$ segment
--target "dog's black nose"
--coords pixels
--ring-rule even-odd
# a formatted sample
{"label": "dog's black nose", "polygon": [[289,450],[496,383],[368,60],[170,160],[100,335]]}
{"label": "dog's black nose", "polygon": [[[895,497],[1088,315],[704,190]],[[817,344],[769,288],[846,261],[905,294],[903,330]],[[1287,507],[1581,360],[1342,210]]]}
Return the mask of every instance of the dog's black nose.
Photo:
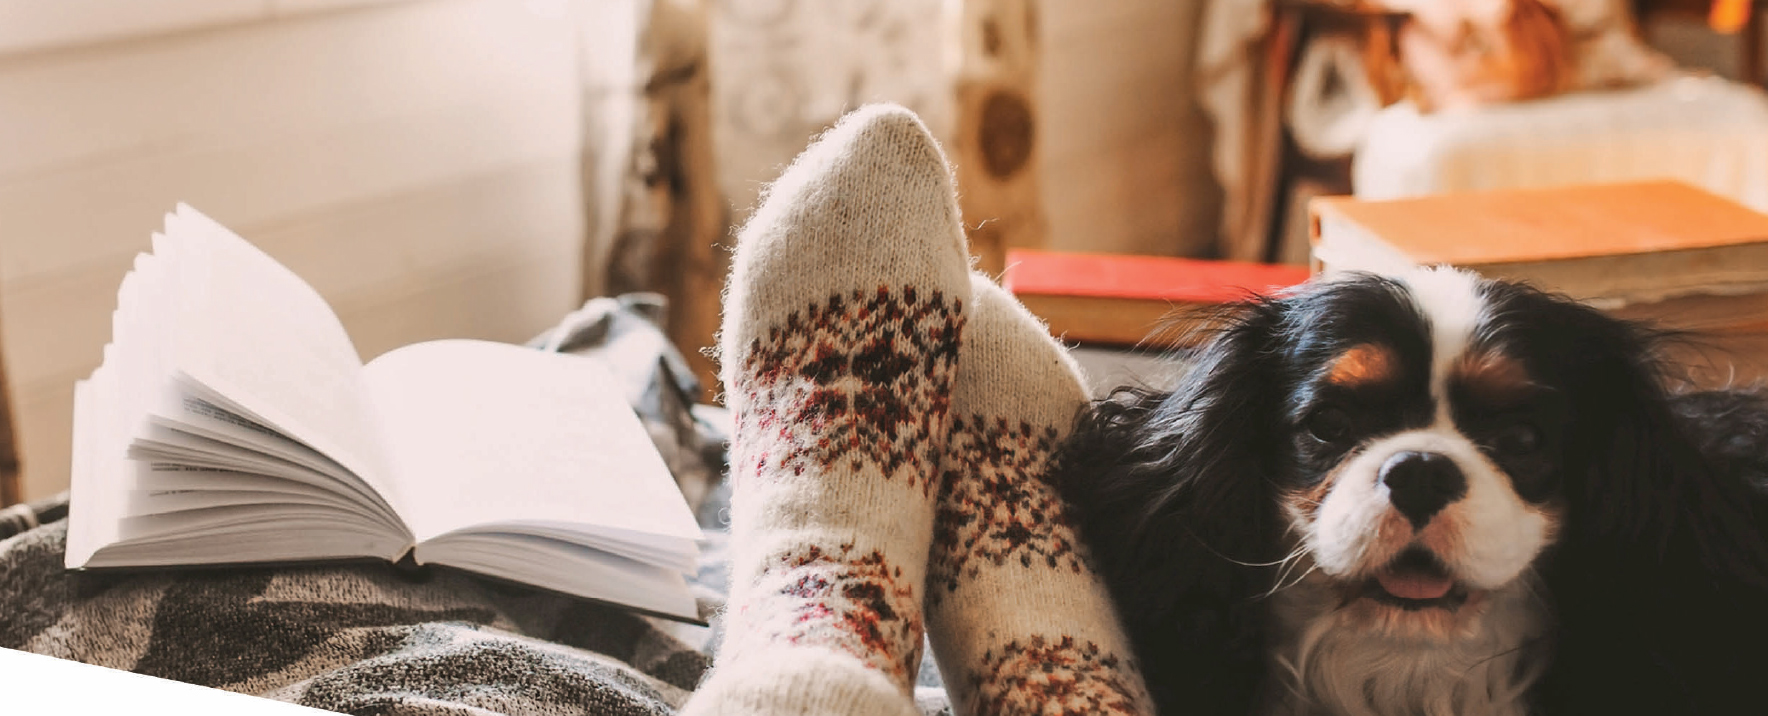
{"label": "dog's black nose", "polygon": [[1410,521],[1415,529],[1422,530],[1443,507],[1465,496],[1467,489],[1465,477],[1452,459],[1439,453],[1406,451],[1393,455],[1381,466],[1380,479],[1390,490],[1389,502]]}

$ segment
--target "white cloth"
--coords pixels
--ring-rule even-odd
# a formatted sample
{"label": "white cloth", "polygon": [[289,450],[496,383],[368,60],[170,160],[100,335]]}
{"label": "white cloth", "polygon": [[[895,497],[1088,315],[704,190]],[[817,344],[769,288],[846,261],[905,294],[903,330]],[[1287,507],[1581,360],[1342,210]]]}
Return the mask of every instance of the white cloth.
{"label": "white cloth", "polygon": [[1755,88],[1715,78],[1687,76],[1635,89],[1586,92],[1459,112],[1422,115],[1409,103],[1400,103],[1378,112],[1353,161],[1353,182],[1358,199],[1389,199],[1456,191],[1541,187],[1668,178],[1682,180],[1762,211],[1768,211],[1768,97]]}
{"label": "white cloth", "polygon": [[1310,43],[1304,50],[1285,107],[1285,119],[1299,149],[1317,159],[1328,160],[1352,154],[1380,105],[1379,97],[1364,68],[1361,45],[1357,40],[1340,36],[1327,36]]}

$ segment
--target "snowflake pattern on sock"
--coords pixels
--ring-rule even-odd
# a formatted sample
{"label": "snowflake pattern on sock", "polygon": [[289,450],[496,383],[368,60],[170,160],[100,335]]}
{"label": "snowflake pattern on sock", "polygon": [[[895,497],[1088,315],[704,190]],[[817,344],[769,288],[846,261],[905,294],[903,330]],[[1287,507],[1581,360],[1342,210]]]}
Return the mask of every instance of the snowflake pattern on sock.
{"label": "snowflake pattern on sock", "polygon": [[931,464],[942,441],[934,438],[939,419],[948,411],[963,319],[962,300],[950,300],[940,292],[880,286],[875,290],[831,294],[827,300],[790,313],[783,322],[750,342],[731,387],[744,406],[737,413],[732,475],[741,478],[784,471],[799,476],[809,469],[839,468],[857,471],[869,463],[877,466],[886,479],[903,479],[932,495]]}
{"label": "snowflake pattern on sock", "polygon": [[1015,640],[985,653],[982,664],[970,675],[969,684],[976,700],[974,715],[979,716],[1015,715],[1076,716],[1091,714],[1139,714],[1134,695],[1134,666],[1115,654],[1106,652],[1091,642],[1082,643],[1067,635],[1056,640],[1033,636],[1023,640]]}
{"label": "snowflake pattern on sock", "polygon": [[814,544],[801,545],[769,562],[772,566],[752,593],[756,598],[741,606],[745,618],[766,620],[767,626],[753,630],[757,637],[771,641],[827,647],[851,654],[867,666],[889,675],[897,683],[911,683],[922,657],[923,618],[914,585],[904,580],[901,568],[893,565],[877,550],[861,551],[848,542],[830,550]]}
{"label": "snowflake pattern on sock", "polygon": [[1014,562],[1024,567],[1080,573],[1085,567],[1074,529],[1056,489],[1045,481],[1060,441],[1057,429],[976,416],[969,419],[955,418],[947,448],[948,454],[929,563],[929,599],[936,601],[957,588],[961,580],[975,577],[984,564],[1000,567]]}

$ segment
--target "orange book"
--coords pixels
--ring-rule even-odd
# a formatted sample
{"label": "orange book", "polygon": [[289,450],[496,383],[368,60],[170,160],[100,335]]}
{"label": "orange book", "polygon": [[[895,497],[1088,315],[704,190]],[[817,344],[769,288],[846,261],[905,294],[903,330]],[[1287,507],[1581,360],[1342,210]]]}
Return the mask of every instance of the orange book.
{"label": "orange book", "polygon": [[1292,286],[1308,279],[1308,270],[1295,266],[1143,256],[1053,252],[1018,249],[1009,251],[1003,285],[1034,313],[1046,321],[1053,335],[1076,341],[1096,344],[1179,346],[1189,344],[1199,312],[1191,309],[1217,305]]}
{"label": "orange book", "polygon": [[1523,281],[1610,309],[1693,300],[1697,297],[1737,297],[1768,293],[1768,216],[1691,186],[1669,180],[1618,184],[1447,194],[1391,201],[1361,201],[1347,197],[1318,198],[1310,206],[1315,269],[1321,271],[1362,269],[1380,271],[1404,264],[1452,264],[1492,277]]}

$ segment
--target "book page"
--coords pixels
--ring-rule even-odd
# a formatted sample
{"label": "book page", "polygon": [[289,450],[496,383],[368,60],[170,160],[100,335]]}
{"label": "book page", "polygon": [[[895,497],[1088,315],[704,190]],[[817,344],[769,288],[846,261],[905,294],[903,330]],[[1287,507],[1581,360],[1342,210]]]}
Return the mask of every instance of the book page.
{"label": "book page", "polygon": [[175,367],[188,379],[225,398],[252,418],[338,462],[398,507],[397,497],[385,480],[385,458],[363,385],[360,360],[340,322],[321,296],[287,268],[208,218],[183,205],[167,219],[166,242],[156,244],[155,253],[180,273],[174,284],[177,334],[171,358]]}
{"label": "book page", "polygon": [[365,376],[383,423],[403,502],[402,513],[418,542],[452,532],[526,525],[542,534],[556,530],[651,535],[661,543],[691,546],[700,533],[683,497],[612,375],[595,359],[482,341],[452,340],[410,345],[381,356],[367,366]]}
{"label": "book page", "polygon": [[1363,271],[1381,274],[1392,274],[1404,271],[1416,265],[1401,253],[1384,243],[1365,228],[1336,214],[1325,213],[1318,216],[1318,240],[1313,248],[1313,257],[1321,266],[1324,274],[1348,271]]}
{"label": "book page", "polygon": [[[284,477],[228,472],[219,464],[207,469],[133,459],[127,446],[132,429],[152,428],[120,403],[117,366],[107,364],[76,384],[72,495],[65,563],[69,568],[261,562],[275,560],[370,557],[395,560],[411,546],[402,524],[390,525],[369,501],[339,492],[340,485],[289,464]],[[107,345],[106,357],[115,356]]]}
{"label": "book page", "polygon": [[513,534],[477,535],[447,536],[418,546],[414,554],[417,562],[440,564],[498,578],[695,622],[699,618],[696,602],[681,571],[623,557],[569,543],[528,535]]}

